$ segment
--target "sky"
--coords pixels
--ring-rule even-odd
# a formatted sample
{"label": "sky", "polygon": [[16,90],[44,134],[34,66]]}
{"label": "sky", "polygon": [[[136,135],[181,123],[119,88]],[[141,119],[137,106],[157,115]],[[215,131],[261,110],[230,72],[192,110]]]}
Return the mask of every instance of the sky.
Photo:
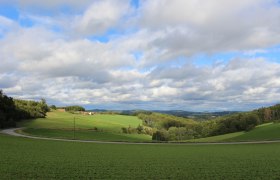
{"label": "sky", "polygon": [[6,94],[15,98],[35,100],[46,99],[48,104],[53,104],[59,106],[80,105],[90,109],[112,109],[116,110],[127,109],[204,111],[245,111],[280,103],[280,0],[187,0],[50,0],[46,1],[34,0],[0,0],[0,88]]}

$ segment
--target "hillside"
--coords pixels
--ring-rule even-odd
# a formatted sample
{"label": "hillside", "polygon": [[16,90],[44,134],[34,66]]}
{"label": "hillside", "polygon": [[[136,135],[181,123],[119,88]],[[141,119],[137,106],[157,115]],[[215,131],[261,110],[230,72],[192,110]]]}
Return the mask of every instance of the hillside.
{"label": "hillside", "polygon": [[18,124],[19,127],[24,127],[25,129],[21,132],[29,135],[45,137],[63,138],[70,139],[96,140],[107,141],[151,141],[151,137],[150,135],[134,133],[123,133],[121,128],[127,128],[136,129],[140,125],[142,125],[142,121],[135,116],[131,116],[102,114],[90,115],[74,114],[67,112],[52,111],[48,112],[46,118],[39,118],[32,120],[23,121]]}
{"label": "hillside", "polygon": [[232,133],[221,135],[204,138],[189,140],[186,142],[228,142],[247,141],[256,141],[275,140],[279,140],[280,138],[280,123],[267,123],[258,126],[252,130],[248,132],[244,132],[246,131]]}

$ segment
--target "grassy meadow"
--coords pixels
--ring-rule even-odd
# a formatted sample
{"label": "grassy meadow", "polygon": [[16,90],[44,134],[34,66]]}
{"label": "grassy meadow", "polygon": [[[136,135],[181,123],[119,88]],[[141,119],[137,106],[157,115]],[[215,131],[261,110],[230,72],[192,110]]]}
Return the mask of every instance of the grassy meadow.
{"label": "grassy meadow", "polygon": [[280,140],[280,123],[267,123],[258,126],[252,130],[247,132],[238,132],[215,136],[204,138],[189,140],[187,141],[190,142],[221,142],[250,141],[256,141],[275,140]]}
{"label": "grassy meadow", "polygon": [[66,142],[46,140],[39,140],[8,136],[0,134],[0,171],[1,179],[90,179],[88,178],[97,179],[276,179],[280,177],[280,143],[270,144],[240,145],[185,145],[155,144],[147,145],[103,144],[72,142]]}
{"label": "grassy meadow", "polygon": [[59,129],[72,129],[74,124],[74,117],[75,119],[75,125],[77,129],[92,129],[97,128],[104,131],[120,132],[122,127],[129,127],[127,126],[136,127],[143,122],[135,116],[115,115],[106,114],[86,115],[78,114],[74,114],[67,112],[52,111],[48,112],[46,118],[37,118],[39,119],[25,121],[20,123],[19,126],[22,126],[30,128],[36,128]]}
{"label": "grassy meadow", "polygon": [[[33,120],[22,121],[17,125],[20,127],[25,127],[22,133],[36,136],[47,137],[61,138],[74,139],[92,140],[109,141],[128,141],[135,142],[135,141],[144,142],[151,141],[151,136],[142,134],[123,134],[121,128],[124,127],[131,127],[135,128],[139,125],[142,125],[142,120],[141,120],[135,116],[116,115],[106,114],[87,115],[77,114],[72,114],[67,112],[51,111],[53,112],[48,112],[46,118],[40,118]],[[75,121],[75,135],[74,132],[74,119]]]}

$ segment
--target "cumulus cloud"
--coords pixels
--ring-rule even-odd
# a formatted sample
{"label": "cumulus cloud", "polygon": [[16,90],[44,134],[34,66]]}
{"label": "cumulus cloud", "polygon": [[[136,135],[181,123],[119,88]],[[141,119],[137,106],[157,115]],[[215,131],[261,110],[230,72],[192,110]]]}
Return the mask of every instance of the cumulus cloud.
{"label": "cumulus cloud", "polygon": [[[268,62],[263,59],[232,59],[229,63],[216,66],[214,64],[213,66],[190,68],[195,65],[190,64],[179,68],[155,70],[155,71],[151,73],[151,79],[157,78],[159,81],[163,79],[169,79],[169,83],[167,85],[171,87],[177,87],[179,93],[180,91],[182,95],[176,97],[182,99],[189,100],[215,101],[220,101],[224,103],[234,103],[257,102],[261,103],[274,101],[275,97],[279,97],[280,94],[275,92],[280,92],[277,83],[278,81],[280,65],[277,63]],[[274,97],[269,97],[273,91]]]}
{"label": "cumulus cloud", "polygon": [[[43,15],[25,8],[21,9],[19,22],[0,15],[0,87],[5,93],[19,98],[30,99],[46,98],[49,103],[61,105],[78,104],[90,107],[117,109],[174,109],[197,110],[244,110],[275,103],[280,97],[280,68],[279,59],[275,56],[271,59],[266,55],[271,52],[269,47],[280,44],[280,9],[275,0],[239,0],[230,2],[221,0],[211,0],[207,1],[195,0],[186,1],[180,0],[169,1],[165,0],[141,1],[139,8],[133,8],[128,0],[118,1],[110,0],[82,1],[42,1],[25,0],[16,2],[21,6],[44,6],[48,9],[53,9],[65,5],[82,8],[73,14],[67,14],[53,15],[53,13]],[[227,54],[229,52],[234,52],[231,58],[221,56],[204,65],[198,65],[195,55],[204,54],[209,58],[217,53]],[[29,27],[21,26],[20,21],[23,19],[32,20],[33,24]],[[105,43],[100,41],[91,36],[105,37],[109,40]],[[274,48],[274,54],[279,52],[279,48]]]}
{"label": "cumulus cloud", "polygon": [[13,28],[16,28],[17,26],[17,24],[12,20],[6,17],[0,15],[0,36],[2,36],[6,33]]}
{"label": "cumulus cloud", "polygon": [[36,73],[41,75],[57,77],[66,76],[83,76],[81,77],[93,76],[100,73],[103,76],[96,76],[96,79],[104,80],[110,75],[109,70],[132,66],[134,62],[133,56],[128,52],[125,51],[128,49],[119,48],[117,49],[114,43],[103,44],[96,41],[90,41],[86,39],[65,40],[56,35],[55,33],[47,31],[43,29],[34,27],[36,28],[21,29],[6,36],[6,38],[0,43],[2,47],[0,51],[3,58],[2,61],[5,64],[10,64],[10,61],[16,61],[15,65],[10,67],[27,73]]}
{"label": "cumulus cloud", "polygon": [[30,0],[1,0],[0,3],[0,4],[4,4],[11,3],[15,4],[21,8],[24,8],[32,11],[33,10],[37,11],[36,10],[32,8],[38,8],[42,10],[43,9],[55,10],[60,7],[62,6],[71,8],[75,9],[84,8],[90,4],[91,2],[92,4],[92,0],[78,0],[80,1],[72,0],[50,0],[46,1]]}
{"label": "cumulus cloud", "polygon": [[99,1],[94,1],[91,5],[82,15],[76,16],[73,23],[73,27],[75,31],[84,34],[100,34],[105,32],[110,28],[114,26],[120,21],[122,17],[130,11],[129,1],[127,0],[116,1],[114,0],[97,0]]}
{"label": "cumulus cloud", "polygon": [[144,1],[143,5],[140,11],[141,15],[141,26],[151,30],[151,32],[161,32],[162,36],[154,40],[153,45],[161,49],[165,49],[164,55],[168,58],[173,58],[182,54],[189,56],[200,52],[207,53],[215,53],[221,51],[236,51],[262,48],[275,45],[279,43],[280,21],[280,8],[278,2],[274,0],[265,1],[263,0],[239,0],[230,2],[223,0],[210,0],[206,2],[199,0],[189,0],[191,1],[177,0],[172,1],[164,0],[157,0],[153,1]]}

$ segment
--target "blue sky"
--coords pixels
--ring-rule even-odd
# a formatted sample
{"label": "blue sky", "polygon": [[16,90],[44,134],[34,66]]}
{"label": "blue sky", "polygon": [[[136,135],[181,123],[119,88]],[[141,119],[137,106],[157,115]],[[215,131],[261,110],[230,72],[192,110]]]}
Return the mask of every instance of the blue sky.
{"label": "blue sky", "polygon": [[242,0],[230,1],[176,0],[172,1],[164,0],[117,0],[52,0],[48,1],[26,0],[5,0],[0,2],[0,57],[1,61],[0,72],[0,88],[7,94],[17,98],[37,100],[44,97],[49,104],[62,105],[81,105],[87,108],[164,110],[175,109],[197,111],[248,110],[280,103],[280,9],[278,0]]}

